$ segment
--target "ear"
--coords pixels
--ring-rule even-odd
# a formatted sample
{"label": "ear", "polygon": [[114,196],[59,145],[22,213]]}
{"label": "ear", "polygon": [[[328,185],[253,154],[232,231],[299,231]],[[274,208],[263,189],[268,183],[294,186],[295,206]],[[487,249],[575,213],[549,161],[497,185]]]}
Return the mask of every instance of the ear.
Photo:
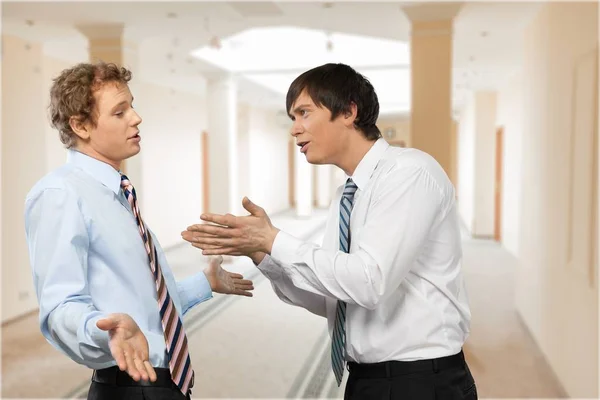
{"label": "ear", "polygon": [[80,139],[85,140],[89,139],[90,133],[89,124],[83,122],[83,118],[80,116],[71,116],[69,120],[69,125],[73,131]]}
{"label": "ear", "polygon": [[344,124],[349,127],[353,126],[355,121],[356,121],[357,115],[357,106],[353,101],[350,105],[350,110],[344,113],[343,118],[344,116]]}

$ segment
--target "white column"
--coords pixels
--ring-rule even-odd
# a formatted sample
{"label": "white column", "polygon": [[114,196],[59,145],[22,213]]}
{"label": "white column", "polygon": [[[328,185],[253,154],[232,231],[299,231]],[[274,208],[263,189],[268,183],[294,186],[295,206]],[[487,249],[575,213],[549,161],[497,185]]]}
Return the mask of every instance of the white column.
{"label": "white column", "polygon": [[230,212],[236,214],[244,213],[238,191],[237,135],[237,86],[235,81],[232,77],[228,76],[209,80],[207,88],[209,151],[209,177],[210,187],[208,212],[223,214]]}
{"label": "white column", "polygon": [[313,166],[307,161],[305,156],[298,151],[294,151],[295,171],[295,193],[296,215],[299,217],[311,217],[313,208],[312,206],[313,200]]}
{"label": "white column", "polygon": [[317,179],[317,207],[322,208],[327,208],[331,202],[332,192],[331,188],[332,186],[332,165],[316,165],[317,171],[316,175]]}

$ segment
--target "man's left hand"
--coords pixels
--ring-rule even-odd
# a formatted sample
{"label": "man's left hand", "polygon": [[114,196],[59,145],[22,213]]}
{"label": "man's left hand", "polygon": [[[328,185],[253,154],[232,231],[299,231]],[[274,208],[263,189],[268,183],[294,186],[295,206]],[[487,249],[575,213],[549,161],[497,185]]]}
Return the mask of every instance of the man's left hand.
{"label": "man's left hand", "polygon": [[189,242],[195,247],[202,249],[204,255],[221,255],[246,256],[258,252],[270,254],[274,240],[279,230],[273,226],[270,219],[264,210],[250,201],[247,197],[243,198],[242,205],[251,215],[240,217],[229,214],[224,215],[212,214],[203,214],[200,219],[211,224],[196,224],[188,227],[186,231],[181,233],[183,239]]}
{"label": "man's left hand", "polygon": [[231,294],[252,297],[253,295],[250,291],[254,289],[253,284],[251,280],[244,280],[242,274],[232,273],[224,270],[221,266],[223,259],[220,255],[216,257],[211,257],[209,264],[204,271],[205,274],[213,292],[224,294]]}

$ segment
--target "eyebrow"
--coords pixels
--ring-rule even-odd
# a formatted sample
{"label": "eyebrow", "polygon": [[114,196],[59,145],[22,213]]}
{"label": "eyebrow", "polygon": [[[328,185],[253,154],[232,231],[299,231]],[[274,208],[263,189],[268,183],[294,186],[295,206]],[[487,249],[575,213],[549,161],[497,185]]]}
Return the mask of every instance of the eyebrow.
{"label": "eyebrow", "polygon": [[291,118],[294,115],[292,114],[297,114],[301,109],[305,108],[309,108],[310,106],[310,104],[301,104],[293,109],[291,114],[290,115]]}
{"label": "eyebrow", "polygon": [[[113,111],[122,105],[127,104],[129,104],[130,103],[126,100],[124,100],[120,102],[112,108]],[[134,98],[132,96],[131,103],[133,103]]]}

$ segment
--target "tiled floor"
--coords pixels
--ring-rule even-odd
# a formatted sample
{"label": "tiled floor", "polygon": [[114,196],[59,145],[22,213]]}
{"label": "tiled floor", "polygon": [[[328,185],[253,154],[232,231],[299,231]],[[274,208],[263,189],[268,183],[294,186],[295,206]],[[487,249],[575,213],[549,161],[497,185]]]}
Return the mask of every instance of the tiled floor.
{"label": "tiled floor", "polygon": [[[189,337],[190,351],[197,373],[194,398],[310,398],[341,397],[343,391],[334,386],[328,366],[328,340],[325,330],[325,320],[302,309],[286,305],[277,298],[270,286],[247,259],[231,259],[226,267],[254,278],[256,288],[254,298],[243,298],[215,295],[214,299],[202,304],[186,315],[185,321]],[[513,307],[512,278],[516,261],[496,243],[469,239],[464,237],[464,265],[473,314],[472,333],[464,348],[482,399],[533,398],[561,398],[561,390],[539,351],[521,323]],[[36,314],[2,327],[2,398],[68,398],[85,396],[91,371],[74,363],[47,344],[39,332]],[[273,218],[275,225],[298,236],[319,242],[325,215],[321,210],[311,219],[295,219],[289,213]],[[183,277],[198,270],[204,261],[199,251],[185,245],[168,251],[169,261],[177,276]]]}

